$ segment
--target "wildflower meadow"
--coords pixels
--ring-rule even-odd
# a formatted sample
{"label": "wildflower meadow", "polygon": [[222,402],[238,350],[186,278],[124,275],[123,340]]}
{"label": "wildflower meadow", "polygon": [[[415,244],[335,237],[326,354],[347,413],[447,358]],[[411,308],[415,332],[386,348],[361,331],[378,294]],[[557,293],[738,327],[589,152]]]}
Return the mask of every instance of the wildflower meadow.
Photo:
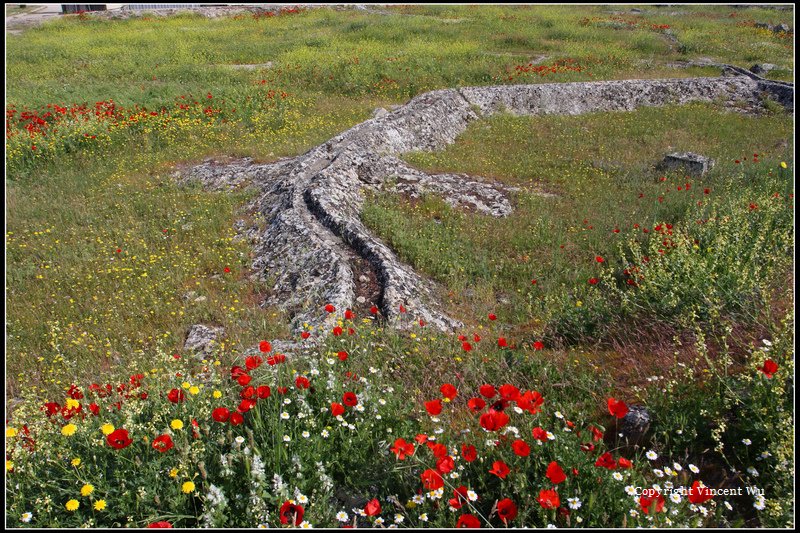
{"label": "wildflower meadow", "polygon": [[[794,527],[794,114],[763,94],[756,113],[714,101],[574,115],[519,116],[505,112],[477,120],[443,150],[404,152],[402,161],[426,172],[477,176],[513,188],[513,213],[498,218],[453,205],[440,196],[365,191],[361,222],[427,281],[441,309],[464,327],[442,332],[402,305],[391,328],[378,300],[344,309],[327,302],[316,309],[327,321],[292,330],[289,309],[264,303],[275,287],[254,269],[255,246],[236,225],[264,230],[268,222],[252,207],[260,195],[250,187],[213,190],[175,180],[176,168],[246,157],[265,164],[304,153],[372,117],[379,106],[390,110],[427,91],[457,87],[719,76],[718,62],[743,67],[769,62],[768,80],[793,80],[794,35],[776,28],[795,12],[763,6],[398,6],[303,6],[209,17],[189,10],[167,15],[144,11],[123,19],[75,13],[6,36],[6,526],[13,528],[185,528]],[[665,153],[692,151],[714,158],[715,166],[704,176],[657,166]],[[184,345],[193,324],[217,325],[225,331],[202,351]]]}

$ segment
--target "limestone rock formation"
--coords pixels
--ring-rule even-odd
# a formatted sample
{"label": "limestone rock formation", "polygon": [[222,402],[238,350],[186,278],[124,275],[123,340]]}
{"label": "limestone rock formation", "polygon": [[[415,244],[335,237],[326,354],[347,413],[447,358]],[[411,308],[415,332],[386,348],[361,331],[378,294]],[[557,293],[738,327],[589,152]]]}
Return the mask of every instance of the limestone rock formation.
{"label": "limestone rock formation", "polygon": [[[764,80],[745,70],[746,75],[715,78],[610,81],[485,87],[439,90],[418,95],[406,104],[389,112],[382,112],[300,156],[260,165],[246,159],[222,165],[211,161],[179,173],[180,180],[200,182],[213,189],[241,186],[245,181],[260,191],[254,205],[267,225],[257,240],[253,267],[274,289],[264,303],[278,305],[290,312],[292,328],[297,332],[306,323],[330,330],[338,317],[323,310],[325,304],[333,304],[340,312],[361,302],[376,304],[392,327],[405,327],[420,319],[444,331],[462,325],[442,312],[436,301],[435,286],[397,258],[392,250],[368,230],[359,217],[366,189],[388,189],[414,196],[427,192],[442,195],[447,203],[499,218],[510,214],[513,208],[510,197],[517,190],[486,180],[453,174],[429,175],[407,165],[397,157],[405,152],[438,150],[451,143],[476,119],[503,111],[519,115],[578,114],[601,111],[631,111],[639,107],[698,102],[721,102],[735,110],[760,107],[764,91],[788,107],[793,106],[793,85]],[[373,280],[366,289],[364,279]]]}

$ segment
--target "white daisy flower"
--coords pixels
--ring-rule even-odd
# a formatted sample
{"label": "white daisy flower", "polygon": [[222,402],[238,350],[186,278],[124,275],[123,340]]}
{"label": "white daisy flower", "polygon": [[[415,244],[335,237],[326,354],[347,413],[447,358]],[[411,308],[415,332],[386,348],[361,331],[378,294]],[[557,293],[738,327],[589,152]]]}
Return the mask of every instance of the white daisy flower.
{"label": "white daisy flower", "polygon": [[673,468],[677,471],[682,471],[682,467],[679,463],[675,462],[674,464],[673,462]]}
{"label": "white daisy flower", "polygon": [[423,503],[424,503],[424,498],[421,494],[417,494],[413,496],[412,500],[415,504],[419,505]]}
{"label": "white daisy flower", "polygon": [[427,513],[423,513],[419,515],[419,520],[423,522],[427,522],[428,520],[428,518]]}
{"label": "white daisy flower", "polygon": [[656,460],[658,458],[658,454],[654,451],[653,450],[649,450],[646,454],[647,459],[648,459],[652,461]]}
{"label": "white daisy flower", "polygon": [[307,496],[306,496],[302,494],[297,494],[297,500],[299,503],[304,505],[308,503],[309,500],[308,500]]}
{"label": "white daisy flower", "polygon": [[653,469],[653,473],[657,476],[656,477],[660,478],[664,477],[664,473],[662,470],[658,469]]}
{"label": "white daisy flower", "polygon": [[764,510],[766,506],[766,499],[762,496],[758,495],[760,496],[756,496],[754,507],[758,510]]}
{"label": "white daisy flower", "polygon": [[548,440],[552,440],[551,441],[556,439],[556,437],[552,432],[548,431],[547,430],[546,435]]}
{"label": "white daisy flower", "polygon": [[759,477],[759,473],[758,472],[753,466],[747,468],[747,472],[754,477]]}
{"label": "white daisy flower", "polygon": [[750,439],[746,438],[742,440],[742,443],[747,446],[751,445],[752,443],[752,441]]}
{"label": "white daisy flower", "polygon": [[286,442],[290,442],[291,440],[291,439],[288,435],[284,435],[283,437],[283,441]]}
{"label": "white daisy flower", "polygon": [[387,402],[386,401],[386,400],[382,398],[378,400],[378,402],[381,406],[385,406]]}
{"label": "white daisy flower", "polygon": [[477,500],[478,499],[478,495],[474,491],[470,490],[467,491],[467,496],[468,500],[473,502]]}
{"label": "white daisy flower", "polygon": [[329,433],[327,429],[326,429],[321,432],[321,436],[324,438],[328,438],[330,434]]}
{"label": "white daisy flower", "polygon": [[309,529],[313,528],[313,527],[308,521],[304,521],[300,523],[300,528]]}
{"label": "white daisy flower", "polygon": [[614,472],[612,475],[613,479],[618,480],[616,481],[621,481],[623,480],[623,476],[622,474],[618,472]]}
{"label": "white daisy flower", "polygon": [[238,436],[234,439],[237,444],[243,444],[245,441],[244,437],[240,436]]}
{"label": "white daisy flower", "polygon": [[689,464],[688,467],[690,471],[696,474],[700,471],[698,467],[693,464]]}
{"label": "white daisy flower", "polygon": [[401,514],[397,513],[394,517],[394,521],[398,524],[403,522],[404,518],[405,517]]}
{"label": "white daisy flower", "polygon": [[723,502],[726,508],[730,511],[734,510],[733,509],[732,505],[727,501],[725,501]]}
{"label": "white daisy flower", "polygon": [[336,515],[337,520],[341,522],[348,522],[349,518],[348,514],[344,511],[339,511]]}
{"label": "white daisy flower", "polygon": [[307,439],[310,437],[310,432],[306,431],[303,431],[302,434],[303,437]]}
{"label": "white daisy flower", "polygon": [[637,517],[639,514],[639,512],[634,509],[632,509],[629,511],[629,515],[632,517]]}
{"label": "white daisy flower", "polygon": [[681,502],[682,500],[681,496],[677,492],[673,492],[670,496],[670,500],[674,503],[677,504]]}
{"label": "white daisy flower", "polygon": [[578,497],[575,497],[567,499],[570,508],[574,510],[575,510],[579,509],[582,505],[582,503]]}
{"label": "white daisy flower", "polygon": [[26,512],[21,515],[21,516],[20,520],[25,523],[27,523],[31,522],[33,516],[31,512]]}
{"label": "white daisy flower", "polygon": [[630,485],[629,485],[624,488],[624,489],[627,495],[628,494],[630,496],[636,496],[636,489],[634,486]]}
{"label": "white daisy flower", "polygon": [[384,519],[380,517],[379,517],[375,519],[374,524],[377,526],[381,525],[384,523]]}
{"label": "white daisy flower", "polygon": [[290,405],[292,402],[293,401],[289,398],[285,398],[283,401],[283,404],[288,405]]}
{"label": "white daisy flower", "polygon": [[284,411],[280,414],[280,418],[284,420],[288,420],[290,417],[289,413]]}

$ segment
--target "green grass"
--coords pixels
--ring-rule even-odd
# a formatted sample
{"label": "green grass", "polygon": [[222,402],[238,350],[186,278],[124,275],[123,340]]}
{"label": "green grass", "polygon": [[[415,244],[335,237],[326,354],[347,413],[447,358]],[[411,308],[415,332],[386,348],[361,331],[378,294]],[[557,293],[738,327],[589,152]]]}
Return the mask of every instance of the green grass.
{"label": "green grass", "polygon": [[[689,106],[643,109],[630,113],[601,113],[572,117],[528,117],[498,116],[475,123],[452,145],[440,152],[407,154],[407,161],[429,172],[460,172],[487,177],[524,189],[516,198],[515,212],[507,218],[497,219],[456,210],[434,196],[415,203],[392,195],[373,198],[364,211],[363,219],[395,248],[401,257],[463,296],[455,300],[452,311],[469,321],[494,311],[516,324],[543,318],[531,309],[532,300],[541,300],[597,275],[596,256],[608,257],[614,267],[618,245],[626,240],[635,223],[650,230],[661,222],[678,224],[695,203],[713,198],[740,198],[743,202],[763,192],[787,194],[793,186],[787,176],[778,182],[764,179],[764,174],[777,171],[779,162],[792,160],[792,118],[784,113],[762,117],[750,117],[699,104]],[[718,163],[702,180],[660,172],[653,167],[670,151],[691,151],[713,157]],[[557,196],[547,197],[536,192],[545,191]],[[753,154],[759,154],[759,163],[753,163]]]}

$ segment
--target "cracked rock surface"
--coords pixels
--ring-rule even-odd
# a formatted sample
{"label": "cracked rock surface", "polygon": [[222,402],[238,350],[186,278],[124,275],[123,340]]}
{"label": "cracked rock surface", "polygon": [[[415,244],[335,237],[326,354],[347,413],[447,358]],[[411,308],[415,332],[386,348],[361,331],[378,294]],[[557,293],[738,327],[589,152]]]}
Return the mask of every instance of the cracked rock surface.
{"label": "cracked rock surface", "polygon": [[[300,156],[262,165],[245,158],[225,164],[209,161],[176,174],[181,181],[198,181],[206,187],[219,190],[248,184],[260,191],[254,205],[267,224],[255,241],[256,257],[252,266],[274,289],[264,304],[280,306],[290,312],[292,329],[299,332],[305,323],[331,330],[339,313],[327,314],[323,307],[330,302],[342,313],[346,308],[356,309],[360,302],[377,305],[390,326],[402,327],[420,319],[447,332],[462,324],[443,313],[437,304],[434,284],[403,263],[390,248],[367,229],[360,218],[365,189],[396,191],[414,197],[427,192],[441,195],[448,204],[496,217],[508,216],[514,209],[509,197],[518,190],[478,178],[454,174],[431,175],[409,166],[397,157],[405,152],[438,150],[455,141],[471,122],[501,111],[519,115],[576,114],[607,111],[630,111],[643,106],[658,106],[696,102],[720,102],[736,110],[760,107],[762,92],[777,94],[777,101],[792,106],[793,87],[742,75],[733,77],[611,81],[480,87],[440,90],[422,94],[390,112],[382,112]],[[365,280],[375,282],[365,289]]]}

